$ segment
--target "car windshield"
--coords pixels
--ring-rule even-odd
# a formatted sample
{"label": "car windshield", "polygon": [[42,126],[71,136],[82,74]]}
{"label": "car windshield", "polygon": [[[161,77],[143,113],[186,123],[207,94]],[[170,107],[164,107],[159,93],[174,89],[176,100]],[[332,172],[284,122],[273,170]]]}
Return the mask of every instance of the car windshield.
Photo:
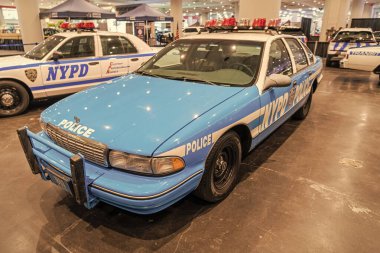
{"label": "car windshield", "polygon": [[336,42],[375,42],[373,36],[371,32],[367,31],[342,31],[344,32],[339,32],[336,36],[333,41]]}
{"label": "car windshield", "polygon": [[30,51],[25,54],[24,57],[37,60],[41,60],[42,59],[53,49],[61,42],[66,38],[62,36],[55,35],[48,38],[39,44]]}
{"label": "car windshield", "polygon": [[249,86],[255,81],[258,73],[261,61],[263,47],[264,43],[260,42],[225,40],[180,40],[173,43],[162,50],[139,69],[136,73],[144,75],[149,75],[157,77],[187,81],[191,81],[216,85],[241,86]]}

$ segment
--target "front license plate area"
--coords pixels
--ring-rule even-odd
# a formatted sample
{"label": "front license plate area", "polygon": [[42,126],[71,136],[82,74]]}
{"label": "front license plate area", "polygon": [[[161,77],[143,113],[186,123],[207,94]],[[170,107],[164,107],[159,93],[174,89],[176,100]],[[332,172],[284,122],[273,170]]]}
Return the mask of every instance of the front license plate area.
{"label": "front license plate area", "polygon": [[67,177],[62,175],[58,172],[53,171],[52,169],[48,168],[46,171],[48,175],[50,180],[68,193],[73,196],[73,190],[72,181]]}

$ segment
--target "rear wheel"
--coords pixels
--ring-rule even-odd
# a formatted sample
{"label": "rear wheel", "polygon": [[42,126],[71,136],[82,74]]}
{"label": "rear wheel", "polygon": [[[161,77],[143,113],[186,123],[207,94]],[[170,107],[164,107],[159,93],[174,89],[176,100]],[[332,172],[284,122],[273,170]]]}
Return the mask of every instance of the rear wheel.
{"label": "rear wheel", "polygon": [[293,119],[300,120],[304,120],[307,116],[310,110],[311,105],[312,101],[312,94],[313,96],[312,89],[309,94],[308,100],[305,103],[293,116]]}
{"label": "rear wheel", "polygon": [[205,163],[205,171],[201,181],[198,187],[195,191],[195,195],[209,202],[216,202],[221,200],[228,196],[235,186],[242,156],[242,151],[240,139],[238,135],[235,132],[231,131],[220,138],[213,147]]}
{"label": "rear wheel", "polygon": [[25,88],[20,84],[16,82],[12,81],[0,81],[0,117],[12,116],[20,114],[26,110],[29,104],[30,100],[29,94]]}

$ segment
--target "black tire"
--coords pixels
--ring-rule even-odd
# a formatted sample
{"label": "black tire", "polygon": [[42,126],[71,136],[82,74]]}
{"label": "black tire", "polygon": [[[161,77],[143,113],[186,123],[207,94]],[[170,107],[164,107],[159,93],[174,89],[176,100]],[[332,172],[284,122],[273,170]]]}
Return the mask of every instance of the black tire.
{"label": "black tire", "polygon": [[240,138],[235,132],[231,131],[222,136],[215,144],[208,157],[205,164],[205,171],[199,185],[194,193],[198,197],[209,202],[216,202],[221,200],[228,196],[235,186],[236,185],[237,177],[242,157],[242,150]]}
{"label": "black tire", "polygon": [[12,81],[4,80],[0,82],[0,117],[13,116],[23,113],[28,107],[30,102],[30,97],[27,90],[19,83]]}
{"label": "black tire", "polygon": [[326,61],[326,67],[332,67],[333,63],[331,60],[331,57],[327,56]]}
{"label": "black tire", "polygon": [[310,106],[311,107],[313,93],[311,89],[309,96],[305,104],[293,115],[293,119],[298,120],[304,120],[307,116],[310,110]]}

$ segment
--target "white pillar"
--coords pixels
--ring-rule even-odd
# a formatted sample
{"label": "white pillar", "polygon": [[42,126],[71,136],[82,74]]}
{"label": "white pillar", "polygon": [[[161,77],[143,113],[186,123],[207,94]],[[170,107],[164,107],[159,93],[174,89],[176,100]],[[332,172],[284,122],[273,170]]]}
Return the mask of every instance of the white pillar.
{"label": "white pillar", "polygon": [[[39,16],[39,0],[15,0],[16,10],[17,8],[18,17],[21,33],[22,39],[24,44],[34,43],[43,41],[43,36],[41,24]],[[25,52],[30,50],[35,46],[31,45],[32,46],[24,46]]]}
{"label": "white pillar", "polygon": [[170,10],[171,8],[170,14],[173,18],[174,19],[172,23],[171,24],[171,31],[173,32],[173,36],[175,37],[177,33],[177,23],[178,25],[178,30],[180,38],[182,37],[183,15],[182,4],[182,0],[170,0]]}
{"label": "white pillar", "polygon": [[363,13],[366,0],[353,0],[352,2],[351,19],[357,18],[361,18],[363,17]]}
{"label": "white pillar", "polygon": [[277,18],[279,18],[279,14],[281,6],[281,0],[240,0],[239,4],[239,8],[238,18],[241,19],[245,18],[253,20],[255,18],[266,18],[267,20]]}
{"label": "white pillar", "polygon": [[0,26],[4,24],[5,24],[4,16],[3,15],[3,11],[1,7],[0,9]]}
{"label": "white pillar", "polygon": [[348,14],[350,6],[350,0],[326,0],[325,3],[324,13],[323,18],[322,27],[320,35],[320,41],[326,41],[327,37],[326,33],[328,29],[335,28],[337,31],[340,27],[345,28],[348,20]]}
{"label": "white pillar", "polygon": [[206,12],[202,12],[201,14],[200,12],[200,25],[205,25],[205,24],[208,19],[208,14],[210,13]]}
{"label": "white pillar", "polygon": [[363,12],[363,18],[370,18],[372,17],[373,5],[374,4],[368,3],[366,4],[365,4]]}
{"label": "white pillar", "polygon": [[236,20],[239,21],[239,17],[240,9],[239,1],[238,1],[233,4],[235,17]]}

